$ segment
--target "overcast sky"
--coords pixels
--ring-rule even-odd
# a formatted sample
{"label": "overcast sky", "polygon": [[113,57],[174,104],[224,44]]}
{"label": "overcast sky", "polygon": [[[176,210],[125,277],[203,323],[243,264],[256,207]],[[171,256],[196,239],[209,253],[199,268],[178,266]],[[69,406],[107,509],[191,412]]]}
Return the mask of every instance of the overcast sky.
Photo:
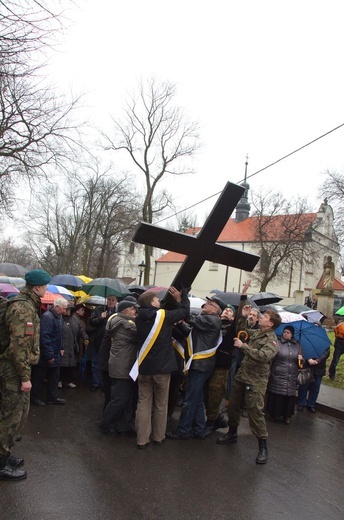
{"label": "overcast sky", "polygon": [[[190,119],[199,121],[203,146],[194,162],[195,176],[171,182],[168,187],[178,205],[183,208],[221,190],[227,181],[238,182],[243,179],[246,153],[249,157],[248,175],[250,175],[332,129],[344,123],[343,23],[344,7],[342,0],[291,0],[284,2],[273,0],[249,1],[215,0],[176,0],[169,2],[162,0],[90,0],[80,1],[80,10],[73,13],[75,23],[66,35],[64,49],[55,61],[56,78],[63,89],[71,89],[76,93],[87,92],[88,109],[98,125],[107,124],[109,113],[116,117],[120,116],[126,93],[137,85],[139,79],[154,76],[162,80],[169,80],[177,85],[176,102],[185,108]],[[344,131],[343,127],[319,141],[249,180],[252,189],[263,186],[283,192],[287,197],[305,195],[315,210],[321,204],[316,191],[323,180],[321,174],[325,169],[344,171],[343,143]],[[209,204],[198,207],[197,212],[202,217],[216,199]]]}

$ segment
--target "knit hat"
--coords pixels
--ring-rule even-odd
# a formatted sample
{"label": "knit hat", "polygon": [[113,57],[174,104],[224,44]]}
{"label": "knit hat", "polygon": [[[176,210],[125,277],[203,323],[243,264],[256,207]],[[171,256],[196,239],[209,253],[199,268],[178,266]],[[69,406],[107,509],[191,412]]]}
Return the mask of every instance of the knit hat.
{"label": "knit hat", "polygon": [[25,275],[25,279],[27,283],[33,286],[41,286],[45,285],[49,283],[51,279],[51,276],[45,271],[41,269],[34,269],[36,270],[31,270],[26,273]]}
{"label": "knit hat", "polygon": [[139,306],[137,303],[129,300],[123,300],[117,304],[117,312],[121,312],[128,308],[133,307],[138,308]]}
{"label": "knit hat", "polygon": [[286,330],[290,331],[292,335],[293,337],[294,335],[295,330],[293,326],[289,325],[286,325],[283,329],[283,333]]}

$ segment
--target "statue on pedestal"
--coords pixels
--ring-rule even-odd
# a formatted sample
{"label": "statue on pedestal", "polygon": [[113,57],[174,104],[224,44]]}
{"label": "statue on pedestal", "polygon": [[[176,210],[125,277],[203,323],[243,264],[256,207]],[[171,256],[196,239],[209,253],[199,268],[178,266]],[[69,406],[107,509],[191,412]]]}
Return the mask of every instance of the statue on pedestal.
{"label": "statue on pedestal", "polygon": [[332,256],[325,256],[324,258],[323,269],[323,287],[326,292],[330,292],[333,291],[333,287],[335,272],[335,266],[333,261],[332,260]]}

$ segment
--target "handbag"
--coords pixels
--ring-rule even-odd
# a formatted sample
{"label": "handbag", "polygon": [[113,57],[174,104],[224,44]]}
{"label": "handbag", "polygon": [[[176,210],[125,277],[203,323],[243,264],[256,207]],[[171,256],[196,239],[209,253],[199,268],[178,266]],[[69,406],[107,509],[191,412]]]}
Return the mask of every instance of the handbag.
{"label": "handbag", "polygon": [[314,376],[313,371],[309,368],[304,368],[302,354],[301,349],[299,346],[298,361],[298,367],[299,367],[297,379],[297,385],[305,385],[310,383],[314,381]]}
{"label": "handbag", "polygon": [[308,384],[314,381],[314,376],[312,371],[311,368],[302,368],[304,369],[299,369],[297,379],[297,384],[299,385],[303,385]]}

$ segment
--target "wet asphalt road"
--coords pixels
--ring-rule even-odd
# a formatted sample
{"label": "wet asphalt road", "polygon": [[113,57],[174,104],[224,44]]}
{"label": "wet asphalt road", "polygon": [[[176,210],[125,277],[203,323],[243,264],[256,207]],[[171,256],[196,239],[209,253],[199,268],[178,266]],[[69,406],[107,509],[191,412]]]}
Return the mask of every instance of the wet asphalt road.
{"label": "wet asphalt road", "polygon": [[[0,482],[0,520],[164,520],[218,520],[222,519],[245,520],[339,520],[344,518],[344,422],[319,413],[313,415],[306,411],[295,415],[290,426],[269,422],[269,463],[262,466],[255,464],[258,443],[249,431],[247,419],[242,419],[239,431],[240,437],[237,444],[224,446],[215,445],[216,433],[206,440],[168,441],[158,447],[152,445],[144,450],[136,450],[136,438],[102,435],[98,428],[103,399],[102,392],[91,393],[86,386],[75,389],[63,389],[59,393],[68,400],[65,406],[32,407],[22,440],[14,448],[13,455],[25,457],[28,479],[20,482]],[[176,424],[177,412],[171,426]]]}

